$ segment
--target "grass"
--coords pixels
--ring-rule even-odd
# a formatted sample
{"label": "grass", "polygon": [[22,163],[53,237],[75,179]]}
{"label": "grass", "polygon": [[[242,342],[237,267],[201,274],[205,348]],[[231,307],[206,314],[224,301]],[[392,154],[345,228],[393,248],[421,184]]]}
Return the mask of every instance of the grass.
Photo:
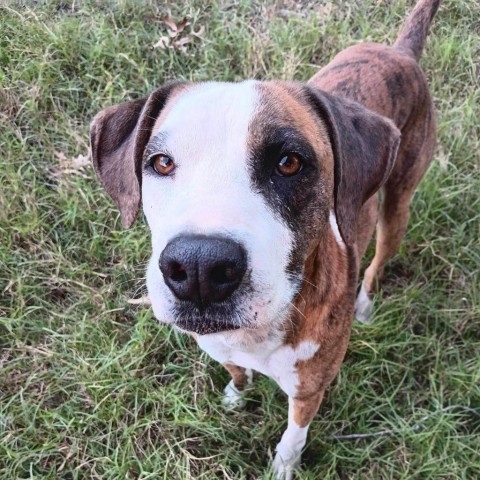
{"label": "grass", "polygon": [[[228,374],[199,350],[193,341],[155,323],[148,308],[128,306],[126,300],[142,293],[145,262],[149,254],[149,234],[142,220],[130,231],[121,230],[118,214],[85,162],[88,122],[98,110],[113,103],[143,95],[167,79],[238,80],[248,77],[306,79],[339,50],[361,40],[392,42],[411,2],[312,2],[243,0],[193,1],[165,3],[124,1],[118,2],[79,1],[13,2],[0,8],[0,479],[269,479],[268,461],[286,423],[286,397],[272,381],[258,376],[247,410],[235,415],[224,414],[218,401]],[[300,479],[480,479],[480,243],[480,177],[479,173],[480,123],[478,1],[444,0],[422,60],[439,114],[439,147],[434,161],[414,199],[410,227],[400,251],[388,268],[385,286],[376,300],[376,317],[372,325],[355,325],[345,364],[329,392],[311,429]],[[196,32],[204,26],[203,38],[195,38],[183,50],[151,48],[166,31],[159,18],[169,11],[176,20],[188,15]],[[327,438],[339,434],[373,433],[395,428],[396,434],[353,440]],[[477,413],[457,408],[440,411],[455,404],[476,409]]]}

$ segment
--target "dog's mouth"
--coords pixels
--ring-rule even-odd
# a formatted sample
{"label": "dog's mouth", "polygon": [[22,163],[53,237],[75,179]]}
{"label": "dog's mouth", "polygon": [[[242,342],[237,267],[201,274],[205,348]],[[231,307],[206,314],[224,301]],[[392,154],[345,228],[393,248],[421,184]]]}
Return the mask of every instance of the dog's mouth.
{"label": "dog's mouth", "polygon": [[205,320],[199,317],[196,321],[189,321],[183,320],[176,321],[174,325],[181,330],[185,332],[191,333],[195,333],[199,335],[203,335],[219,333],[235,330],[238,330],[241,326],[232,324],[227,322],[219,323],[214,323]]}
{"label": "dog's mouth", "polygon": [[180,329],[184,331],[203,335],[228,331],[237,330],[241,328],[255,328],[255,314],[248,316],[242,307],[236,306],[230,302],[224,302],[210,305],[201,310],[191,302],[177,302],[173,310],[175,320],[173,324]]}

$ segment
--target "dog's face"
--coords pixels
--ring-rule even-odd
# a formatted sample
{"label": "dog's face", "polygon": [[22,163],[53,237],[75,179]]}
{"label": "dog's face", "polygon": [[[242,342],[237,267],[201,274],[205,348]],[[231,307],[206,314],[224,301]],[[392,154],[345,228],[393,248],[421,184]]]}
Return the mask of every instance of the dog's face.
{"label": "dog's face", "polygon": [[[313,235],[321,235],[328,224],[329,212],[332,208],[333,158],[326,130],[299,105],[298,101],[280,86],[258,85],[254,81],[238,84],[203,84],[190,87],[171,100],[166,112],[155,124],[147,146],[142,175],[142,191],[143,207],[152,235],[152,255],[147,274],[147,286],[156,317],[201,334],[243,327],[254,328],[283,323],[291,302],[301,285],[303,262]],[[191,268],[203,270],[194,281],[201,284],[188,296],[167,276],[196,276],[185,260],[194,249],[197,257],[205,256],[207,249],[232,249],[228,252],[216,251],[213,260],[199,260]],[[167,272],[168,266],[162,270],[162,255],[173,241],[180,245],[174,255],[178,272]],[[165,176],[155,170],[155,161],[170,161],[173,169]],[[287,98],[279,109],[268,100],[273,95]],[[230,295],[219,295],[215,290],[224,288],[227,283]],[[222,278],[222,265],[235,278]],[[224,244],[217,245],[216,239],[224,239]],[[219,278],[200,278],[215,276],[215,268]]]}
{"label": "dog's face", "polygon": [[92,127],[92,154],[97,173],[121,210],[125,224],[132,224],[141,201],[152,235],[152,254],[147,273],[147,285],[155,316],[184,330],[202,334],[238,329],[280,329],[302,285],[305,260],[315,246],[332,231],[343,249],[354,246],[356,222],[361,205],[381,184],[390,171],[399,135],[390,122],[354,104],[339,100],[299,84],[249,81],[241,83],[216,83],[171,85],[158,90],[147,99],[111,107],[97,116]]}

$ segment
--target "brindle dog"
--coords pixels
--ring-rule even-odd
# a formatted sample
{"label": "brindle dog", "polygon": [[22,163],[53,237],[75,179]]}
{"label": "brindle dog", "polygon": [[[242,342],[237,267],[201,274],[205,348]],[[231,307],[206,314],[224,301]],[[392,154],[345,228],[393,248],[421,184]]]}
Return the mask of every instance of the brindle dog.
{"label": "brindle dog", "polygon": [[[338,373],[346,351],[355,309],[358,320],[367,320],[371,313],[371,296],[387,262],[397,250],[407,226],[410,201],[433,156],[435,145],[435,113],[424,75],[418,63],[431,22],[439,6],[439,0],[419,0],[394,45],[361,44],[344,50],[306,84],[290,82],[176,83],[163,86],[148,97],[107,108],[96,116],[91,129],[92,159],[99,178],[120,209],[124,226],[132,225],[142,204],[151,230],[153,251],[147,274],[147,285],[155,317],[193,335],[200,347],[225,366],[233,378],[225,390],[227,406],[239,403],[254,369],[272,377],[289,396],[289,425],[278,445],[274,466],[278,478],[292,478],[293,468],[299,463],[309,424],[317,413],[326,388]],[[376,250],[355,303],[360,261],[376,227]]]}

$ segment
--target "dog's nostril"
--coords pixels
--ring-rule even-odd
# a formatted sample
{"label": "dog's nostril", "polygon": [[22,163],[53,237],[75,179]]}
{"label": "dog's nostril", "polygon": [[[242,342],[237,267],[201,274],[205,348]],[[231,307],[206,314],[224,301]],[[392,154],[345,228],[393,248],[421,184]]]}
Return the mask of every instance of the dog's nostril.
{"label": "dog's nostril", "polygon": [[178,282],[185,281],[187,278],[187,273],[185,267],[181,264],[177,262],[172,262],[170,269],[170,274],[169,276],[171,280]]}
{"label": "dog's nostril", "polygon": [[192,235],[184,235],[172,239],[167,245],[161,254],[159,260],[159,267],[166,285],[178,299],[192,302],[202,309],[211,303],[219,303],[225,300],[240,286],[247,267],[246,254],[241,244],[227,238]]}
{"label": "dog's nostril", "polygon": [[238,272],[236,268],[231,264],[224,264],[222,265],[218,265],[214,267],[210,273],[210,278],[211,282],[218,285],[227,284],[237,280],[238,278]]}

